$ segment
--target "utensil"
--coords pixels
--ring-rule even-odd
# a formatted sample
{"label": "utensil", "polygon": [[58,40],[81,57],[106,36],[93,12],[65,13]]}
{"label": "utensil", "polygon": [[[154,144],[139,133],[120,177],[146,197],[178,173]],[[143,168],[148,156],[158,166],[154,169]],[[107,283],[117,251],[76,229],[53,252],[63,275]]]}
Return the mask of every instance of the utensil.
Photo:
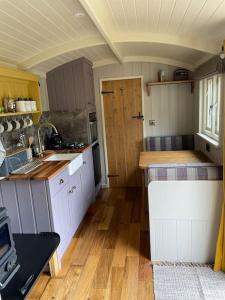
{"label": "utensil", "polygon": [[28,139],[28,144],[30,148],[32,144],[33,144],[34,138],[33,136],[29,136]]}

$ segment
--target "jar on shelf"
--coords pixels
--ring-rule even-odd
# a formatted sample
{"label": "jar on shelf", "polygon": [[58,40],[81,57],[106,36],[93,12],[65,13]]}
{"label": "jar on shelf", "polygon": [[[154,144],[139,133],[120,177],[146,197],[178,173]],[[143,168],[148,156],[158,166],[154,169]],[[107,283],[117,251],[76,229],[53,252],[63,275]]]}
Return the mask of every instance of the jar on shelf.
{"label": "jar on shelf", "polygon": [[159,70],[158,73],[158,81],[160,82],[164,82],[165,80],[165,71],[161,70]]}
{"label": "jar on shelf", "polygon": [[15,99],[11,97],[5,97],[3,102],[4,104],[5,113],[6,112],[15,112],[16,110],[16,108]]}
{"label": "jar on shelf", "polygon": [[19,112],[26,112],[25,100],[22,98],[18,98],[16,102],[16,111]]}

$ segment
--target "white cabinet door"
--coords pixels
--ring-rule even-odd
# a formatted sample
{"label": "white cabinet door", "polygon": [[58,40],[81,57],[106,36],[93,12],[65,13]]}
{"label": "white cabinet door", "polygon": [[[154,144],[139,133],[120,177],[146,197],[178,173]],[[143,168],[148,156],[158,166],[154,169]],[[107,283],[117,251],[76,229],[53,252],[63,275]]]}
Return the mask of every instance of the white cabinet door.
{"label": "white cabinet door", "polygon": [[59,192],[51,199],[52,207],[52,213],[53,231],[57,232],[60,236],[60,244],[57,250],[58,255],[60,260],[69,244],[70,240],[70,230],[71,232],[70,225],[70,218],[68,200],[69,199],[68,194],[68,187],[66,184],[63,189]]}
{"label": "white cabinet door", "polygon": [[68,190],[69,198],[69,208],[71,227],[71,237],[73,236],[81,222],[83,218],[84,214],[83,215],[84,207],[84,200],[82,196],[81,183],[81,172],[79,169],[74,175],[70,176],[69,181],[69,192]]}
{"label": "white cabinet door", "polygon": [[93,162],[92,153],[92,148],[90,148],[83,152],[83,166],[81,170],[81,171],[82,191],[84,199],[85,205],[85,213],[86,211],[95,197],[95,191],[94,172]]}

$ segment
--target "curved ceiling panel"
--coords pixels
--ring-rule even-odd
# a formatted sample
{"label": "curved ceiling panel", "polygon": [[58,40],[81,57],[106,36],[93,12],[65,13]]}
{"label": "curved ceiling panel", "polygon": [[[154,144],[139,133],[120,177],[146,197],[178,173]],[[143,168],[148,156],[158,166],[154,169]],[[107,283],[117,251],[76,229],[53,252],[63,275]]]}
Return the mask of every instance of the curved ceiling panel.
{"label": "curved ceiling panel", "polygon": [[[68,60],[83,56],[88,58],[97,66],[112,63],[121,63],[129,61],[156,61],[169,64],[182,66],[192,69],[207,60],[213,55],[217,55],[225,35],[225,0],[143,0],[137,1],[123,0],[0,0],[0,59],[2,63],[12,64],[24,69],[34,69],[45,72]],[[84,13],[83,18],[74,17],[78,13]]]}
{"label": "curved ceiling panel", "polygon": [[100,65],[105,63],[113,62],[112,59],[112,54],[110,48],[106,45],[97,45],[99,46],[94,46],[73,51],[68,52],[54,57],[45,61],[40,63],[40,64],[35,65],[35,70],[45,73],[54,68],[65,63],[83,56],[90,60],[91,61],[95,64],[96,63]]}

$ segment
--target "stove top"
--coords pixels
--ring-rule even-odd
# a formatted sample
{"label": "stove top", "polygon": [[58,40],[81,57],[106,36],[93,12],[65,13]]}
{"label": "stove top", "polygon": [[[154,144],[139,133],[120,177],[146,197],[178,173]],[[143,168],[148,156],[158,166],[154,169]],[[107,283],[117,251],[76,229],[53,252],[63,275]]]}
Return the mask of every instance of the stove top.
{"label": "stove top", "polygon": [[71,143],[64,143],[62,146],[62,148],[67,149],[81,149],[85,147],[86,145],[86,144],[79,142],[75,142]]}

